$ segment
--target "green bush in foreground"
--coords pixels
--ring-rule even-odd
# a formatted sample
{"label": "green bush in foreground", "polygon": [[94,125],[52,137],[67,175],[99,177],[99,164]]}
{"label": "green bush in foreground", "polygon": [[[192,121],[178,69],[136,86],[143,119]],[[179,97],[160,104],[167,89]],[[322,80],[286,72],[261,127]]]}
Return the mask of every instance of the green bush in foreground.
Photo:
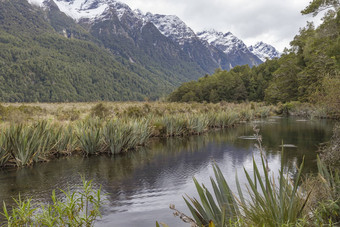
{"label": "green bush in foreground", "polygon": [[306,191],[305,184],[301,179],[301,173],[303,166],[303,162],[298,170],[294,183],[289,179],[288,175],[284,175],[283,163],[281,163],[280,175],[276,181],[269,173],[265,159],[262,154],[262,175],[257,165],[253,159],[253,177],[245,170],[247,181],[246,189],[249,195],[245,198],[236,174],[237,195],[232,192],[219,167],[215,164],[213,165],[215,180],[211,176],[211,181],[213,192],[209,191],[204,185],[200,185],[194,177],[194,181],[200,200],[187,196],[188,199],[184,198],[193,218],[186,215],[177,210],[174,205],[170,205],[170,209],[175,210],[174,214],[179,217],[185,222],[197,227],[206,227],[217,226],[221,227],[234,226],[272,226],[276,227],[289,226],[338,226],[340,223],[340,181],[338,169],[330,169],[318,158],[317,162],[319,173],[318,177],[321,178],[321,185],[317,185],[313,190],[321,190],[316,193],[327,193],[327,198],[320,200],[312,206],[307,203],[311,195],[311,191]]}
{"label": "green bush in foreground", "polygon": [[[237,176],[236,181],[238,192],[238,198],[233,194],[219,167],[215,164],[213,167],[216,180],[212,179],[213,194],[203,185],[202,186],[194,179],[195,185],[200,198],[201,202],[194,198],[188,197],[189,201],[185,199],[186,203],[190,210],[198,226],[208,226],[211,219],[216,226],[228,226],[232,223],[237,223],[241,218],[247,225],[270,226],[274,226],[291,225],[296,224],[299,218],[302,218],[303,212],[302,213],[309,195],[305,196],[298,190],[298,186],[301,182],[301,171],[303,164],[301,166],[294,184],[290,181],[288,177],[283,175],[283,162],[282,164],[278,181],[273,180],[269,175],[266,166],[264,158],[262,156],[263,174],[262,178],[257,164],[253,160],[253,177],[250,176],[249,172],[245,170],[247,181],[247,187],[249,195],[249,200],[244,197]],[[214,193],[216,199],[212,198]]]}
{"label": "green bush in foreground", "polygon": [[102,207],[103,203],[101,188],[94,190],[92,182],[82,179],[83,183],[82,188],[80,191],[73,192],[61,190],[65,198],[64,199],[56,197],[55,191],[52,192],[52,204],[32,204],[31,199],[27,199],[23,201],[19,195],[18,201],[14,199],[16,206],[12,208],[9,212],[4,201],[2,216],[3,215],[6,219],[5,226],[51,226],[93,226],[95,221],[101,216],[100,209]]}

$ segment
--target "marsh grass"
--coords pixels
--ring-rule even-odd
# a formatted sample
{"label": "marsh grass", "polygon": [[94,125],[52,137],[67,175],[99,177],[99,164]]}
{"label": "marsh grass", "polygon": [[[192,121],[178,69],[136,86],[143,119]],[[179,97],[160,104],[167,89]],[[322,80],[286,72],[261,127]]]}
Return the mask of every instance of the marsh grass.
{"label": "marsh grass", "polygon": [[102,121],[98,118],[89,118],[77,124],[77,132],[76,136],[77,136],[79,142],[80,148],[84,153],[86,156],[96,154],[102,151],[103,147],[102,146],[102,139],[101,135],[102,129]]}
{"label": "marsh grass", "polygon": [[[210,129],[230,127],[243,121],[252,119],[257,116],[272,113],[275,107],[256,104],[241,104],[225,103],[215,104],[207,103],[203,104],[199,103],[163,103],[159,102],[151,103],[139,103],[135,102],[119,103],[103,102],[99,103],[31,104],[2,104],[0,114],[3,120],[0,124],[0,167],[9,166],[15,166],[19,167],[31,165],[37,162],[46,161],[57,156],[75,154],[80,153],[87,156],[103,153],[114,155],[136,149],[138,147],[146,145],[150,137],[164,137],[185,136],[204,133]],[[11,120],[11,113],[20,117]]]}

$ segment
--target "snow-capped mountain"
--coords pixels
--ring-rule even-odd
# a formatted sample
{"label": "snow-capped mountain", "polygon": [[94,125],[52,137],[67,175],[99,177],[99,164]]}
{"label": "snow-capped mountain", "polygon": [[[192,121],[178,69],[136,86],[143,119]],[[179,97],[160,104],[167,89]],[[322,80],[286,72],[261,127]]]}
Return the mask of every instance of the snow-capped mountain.
{"label": "snow-capped mountain", "polygon": [[215,30],[208,30],[201,32],[197,33],[198,37],[212,45],[217,47],[225,53],[228,54],[233,53],[239,51],[241,51],[245,53],[249,51],[247,47],[244,43],[242,43],[244,42],[235,36],[230,32],[226,33],[218,32]]}
{"label": "snow-capped mountain", "polygon": [[153,14],[149,12],[144,16],[145,20],[154,24],[163,35],[170,38],[181,45],[184,45],[185,42],[192,42],[192,39],[197,37],[193,30],[184,23],[181,19],[174,15],[167,15]]}
{"label": "snow-capped mountain", "polygon": [[[29,3],[48,9],[52,5],[89,31],[91,35],[103,42],[104,46],[119,55],[124,56],[131,62],[139,61],[135,58],[139,56],[141,61],[150,58],[150,53],[164,54],[163,58],[165,62],[167,57],[175,57],[180,58],[185,62],[194,62],[207,73],[212,73],[215,68],[230,69],[235,66],[247,64],[251,66],[260,64],[262,61],[248,50],[247,46],[238,38],[230,32],[226,33],[218,32],[213,30],[201,32],[197,34],[179,18],[174,15],[164,15],[148,13],[144,14],[141,10],[132,10],[128,5],[115,0],[28,0]],[[67,33],[67,37],[72,37],[72,32],[66,28],[59,28],[59,33],[63,34]],[[155,58],[156,54],[152,55],[151,59]],[[148,57],[142,57],[144,53]],[[142,53],[137,53],[141,49]],[[161,60],[158,58],[153,60]]]}
{"label": "snow-capped mountain", "polygon": [[217,48],[227,55],[231,62],[231,66],[233,67],[237,65],[247,64],[251,66],[260,64],[263,62],[259,58],[249,51],[247,47],[242,40],[238,38],[230,32],[226,33],[219,32],[215,30],[208,30],[201,32],[197,33],[197,35],[202,41],[206,43],[206,45],[211,45]]}
{"label": "snow-capped mountain", "polygon": [[254,45],[255,46],[250,46],[248,49],[254,54],[258,57],[264,62],[268,59],[279,58],[280,58],[281,54],[272,46],[268,44],[261,42],[259,42]]}
{"label": "snow-capped mountain", "polygon": [[106,14],[112,9],[120,20],[124,14],[129,14],[137,18],[137,15],[133,12],[129,6],[125,4],[118,1],[112,0],[28,0],[29,3],[40,6],[40,7],[44,7],[48,1],[52,1],[58,6],[59,10],[75,20],[77,22],[83,19],[91,20],[104,19]]}

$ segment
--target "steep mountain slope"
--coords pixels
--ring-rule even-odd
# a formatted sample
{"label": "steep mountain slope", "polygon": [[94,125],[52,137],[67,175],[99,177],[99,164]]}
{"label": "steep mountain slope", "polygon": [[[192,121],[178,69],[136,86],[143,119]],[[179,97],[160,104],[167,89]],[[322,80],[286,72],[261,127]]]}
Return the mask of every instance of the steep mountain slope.
{"label": "steep mountain slope", "polygon": [[[189,54],[204,70],[211,72],[217,67],[228,70],[237,65],[249,64],[251,66],[261,63],[256,57],[249,53],[246,46],[243,44],[245,49],[242,51],[243,46],[237,46],[237,43],[231,41],[225,45],[229,47],[232,46],[235,50],[232,52],[225,53],[224,49],[209,42],[198,35],[179,18],[173,15],[165,15],[146,13],[145,15],[140,11],[136,11],[140,17],[146,21],[151,22],[158,28],[161,33],[180,45],[185,52]],[[246,54],[242,54],[243,57],[239,57],[238,51],[246,52]],[[237,39],[238,42],[243,42]],[[251,59],[249,60],[249,55]]]}
{"label": "steep mountain slope", "polygon": [[[146,98],[154,99],[168,93],[183,82],[194,80],[205,74],[214,72],[216,68],[230,69],[236,65],[242,64],[255,65],[261,62],[235,37],[235,42],[225,43],[225,48],[215,42],[210,42],[203,40],[181,20],[175,16],[144,14],[139,11],[133,11],[128,5],[112,0],[0,0],[0,101],[80,101],[103,100],[142,100]],[[233,46],[229,52],[225,50]]]}
{"label": "steep mountain slope", "polygon": [[230,32],[226,33],[218,32],[214,30],[208,30],[210,31],[205,31],[197,33],[198,37],[203,40],[207,43],[215,47],[224,52],[231,63],[232,67],[239,65],[243,65],[247,64],[250,66],[261,64],[263,62],[259,58],[250,52],[247,47],[243,42],[243,41],[239,39]]}
{"label": "steep mountain slope", "polygon": [[[151,51],[156,48],[147,45],[140,36],[143,30],[144,35],[156,33],[151,26],[145,27],[148,23],[152,23],[164,36],[172,40],[176,45],[171,47],[169,53],[163,49],[161,52],[158,47],[150,61],[143,61],[140,57],[138,62],[149,68],[155,60],[159,64],[160,59],[164,59],[174,57],[173,51],[178,53],[175,57],[181,57],[182,67],[189,64],[191,69],[198,66],[199,72],[212,73],[216,68],[231,69],[233,66],[247,64],[251,66],[262,63],[257,57],[250,53],[242,41],[233,36],[231,37],[230,42],[225,43],[223,48],[219,45],[212,45],[199,38],[191,28],[186,25],[178,16],[168,15],[151,14],[151,13],[144,14],[139,10],[132,11],[129,6],[123,3],[113,0],[54,0],[60,10],[88,29],[91,33],[102,41],[110,36],[117,41],[115,36],[123,34],[124,38],[131,38],[133,42],[123,48],[117,47],[121,42],[114,42],[118,45],[109,44],[103,41],[107,48],[112,49],[122,56],[131,51],[128,47],[132,48],[137,51],[134,55],[139,56],[147,54],[149,59]],[[95,27],[101,31],[108,25],[101,22],[110,20],[116,32],[108,34],[104,37],[94,32],[92,28]],[[44,0],[28,0],[39,5],[44,6]],[[183,73],[188,70],[181,70],[182,78],[190,75]],[[172,45],[163,40],[160,42],[168,47]],[[145,50],[138,54],[138,48],[148,49],[145,54]],[[196,72],[189,73],[197,78]],[[123,56],[135,61],[131,56]],[[171,71],[178,73],[174,68],[170,68]],[[230,47],[232,51],[224,51]],[[169,67],[169,64],[160,64],[162,65]],[[140,46],[135,46],[137,42]],[[156,43],[152,44],[156,47]],[[158,40],[153,39],[154,42]]]}
{"label": "steep mountain slope", "polygon": [[[182,80],[172,78],[170,74],[167,80],[161,78],[158,71],[152,72],[139,64],[131,62],[120,57],[115,56],[107,50],[87,40],[95,39],[98,44],[102,43],[85,30],[57,10],[53,12],[53,7],[44,12],[39,8],[33,7],[25,1],[19,0],[0,1],[0,101],[80,101],[103,100],[142,100],[146,97],[154,98],[167,92]],[[67,21],[62,26],[57,23],[48,24],[52,17],[58,17],[60,21]],[[76,39],[75,37],[83,38],[84,40]]]}
{"label": "steep mountain slope", "polygon": [[68,15],[89,31],[89,33],[102,42],[103,45],[113,53],[133,63],[139,64],[175,86],[180,82],[195,79],[206,72],[194,61],[177,45],[169,39],[161,34],[153,24],[147,23],[135,13],[125,4],[110,0],[93,0],[84,2],[79,0],[70,1],[60,0],[55,3]]}
{"label": "steep mountain slope", "polygon": [[258,42],[253,46],[248,47],[249,51],[251,52],[264,62],[268,59],[280,58],[281,54],[272,46],[268,44],[262,42]]}

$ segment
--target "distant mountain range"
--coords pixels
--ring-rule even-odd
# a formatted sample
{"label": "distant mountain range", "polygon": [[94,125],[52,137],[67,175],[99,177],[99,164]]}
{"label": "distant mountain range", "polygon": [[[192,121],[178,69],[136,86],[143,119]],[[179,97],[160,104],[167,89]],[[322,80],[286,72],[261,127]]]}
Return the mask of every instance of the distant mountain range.
{"label": "distant mountain range", "polygon": [[[211,74],[216,68],[229,69],[237,65],[247,64],[251,66],[261,64],[264,60],[280,56],[274,47],[261,42],[248,48],[242,41],[229,32],[225,34],[213,30],[196,33],[176,16],[143,13],[139,10],[133,10],[127,5],[114,0],[27,0],[0,0],[0,47],[2,51],[0,55],[0,78],[1,84],[0,101],[82,101],[105,100],[142,100],[146,98],[154,99],[166,94],[183,82],[196,79],[206,74]],[[13,58],[16,52],[17,56]]]}

